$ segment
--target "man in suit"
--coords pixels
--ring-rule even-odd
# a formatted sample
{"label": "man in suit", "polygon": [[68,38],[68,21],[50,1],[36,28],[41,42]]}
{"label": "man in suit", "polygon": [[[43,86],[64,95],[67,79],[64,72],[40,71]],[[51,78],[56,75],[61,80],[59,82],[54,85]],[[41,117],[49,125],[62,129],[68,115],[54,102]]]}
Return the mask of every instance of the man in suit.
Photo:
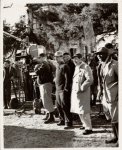
{"label": "man in suit", "polygon": [[3,78],[4,92],[4,109],[8,109],[10,106],[9,105],[11,98],[11,82],[14,78],[15,73],[15,69],[10,65],[10,61],[9,60],[5,60],[4,63],[3,74]]}
{"label": "man in suit", "polygon": [[80,53],[76,53],[73,57],[73,59],[75,66],[75,70],[73,78],[72,92],[71,95],[71,112],[74,113],[78,114],[83,125],[82,126],[80,129],[85,129],[83,133],[81,134],[87,135],[92,133],[92,126],[90,114],[91,110],[90,105],[90,87],[93,82],[93,77],[92,72],[90,66],[85,63],[82,59],[82,55]]}
{"label": "man in suit", "polygon": [[67,124],[65,125],[67,126],[63,128],[66,129],[67,129],[71,127],[72,125],[72,117],[70,111],[70,71],[69,67],[65,64],[64,65],[63,59],[63,55],[61,51],[57,51],[55,54],[55,58],[57,63],[58,63],[56,67],[56,75],[55,79],[56,89],[56,104],[59,114],[59,118],[60,120],[58,124],[57,125],[59,126]]}
{"label": "man in suit", "polygon": [[107,48],[103,47],[96,52],[96,54],[98,58],[100,63],[98,67],[98,81],[99,89],[97,99],[100,99],[101,94],[103,98],[102,101],[103,104],[104,102],[104,108],[105,106],[107,111],[108,110],[110,114],[111,118],[111,122],[113,131],[114,137],[111,138],[105,141],[107,143],[114,143],[118,142],[118,62],[111,57]]}
{"label": "man in suit", "polygon": [[75,67],[75,65],[71,58],[69,53],[68,52],[64,52],[66,53],[63,53],[63,59],[66,64],[67,64],[70,69],[71,77],[71,81],[70,81],[72,85],[72,78],[74,73]]}

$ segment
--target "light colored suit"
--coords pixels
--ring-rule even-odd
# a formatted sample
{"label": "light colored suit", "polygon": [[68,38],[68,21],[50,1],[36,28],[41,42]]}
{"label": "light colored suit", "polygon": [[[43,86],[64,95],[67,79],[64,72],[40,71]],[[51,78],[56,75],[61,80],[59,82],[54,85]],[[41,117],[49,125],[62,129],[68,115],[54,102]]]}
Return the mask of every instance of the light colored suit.
{"label": "light colored suit", "polygon": [[90,86],[93,82],[93,77],[91,69],[86,63],[82,62],[79,67],[78,65],[77,67],[76,65],[74,74],[73,79],[73,81],[71,97],[71,110],[70,110],[71,112],[79,114],[79,116],[83,125],[84,126],[86,130],[92,130],[91,120],[90,115]]}
{"label": "light colored suit", "polygon": [[[118,62],[112,59],[109,59],[109,60],[106,64],[103,70],[103,101],[102,99],[104,107],[106,107],[106,111],[108,109],[109,111],[113,122],[117,122],[118,120]],[[100,91],[98,92],[102,92],[102,87],[100,83],[101,83],[100,70],[101,66],[99,64],[98,71],[98,81],[99,89]]]}
{"label": "light colored suit", "polygon": [[82,62],[80,66],[77,68],[76,66],[75,72],[73,77],[73,81],[71,97],[71,112],[77,113],[80,114],[85,114],[90,113],[90,85],[91,85],[93,81],[93,77],[91,69],[86,63]]}

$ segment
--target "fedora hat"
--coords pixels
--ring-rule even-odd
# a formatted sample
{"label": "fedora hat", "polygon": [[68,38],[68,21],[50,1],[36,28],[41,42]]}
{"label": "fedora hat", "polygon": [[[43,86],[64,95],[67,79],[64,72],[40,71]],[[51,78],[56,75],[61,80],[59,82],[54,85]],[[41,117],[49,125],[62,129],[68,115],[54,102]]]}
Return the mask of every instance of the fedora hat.
{"label": "fedora hat", "polygon": [[99,48],[97,52],[95,52],[96,55],[102,53],[108,54],[109,56],[109,51],[106,47],[103,47]]}

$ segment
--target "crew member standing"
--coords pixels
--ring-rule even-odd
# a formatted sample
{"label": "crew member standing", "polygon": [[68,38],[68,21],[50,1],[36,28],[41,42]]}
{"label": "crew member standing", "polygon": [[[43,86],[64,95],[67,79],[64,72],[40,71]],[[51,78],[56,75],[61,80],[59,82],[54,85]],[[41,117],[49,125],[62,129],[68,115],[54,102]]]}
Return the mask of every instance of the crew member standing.
{"label": "crew member standing", "polygon": [[58,124],[56,125],[65,125],[66,122],[66,127],[63,129],[67,129],[71,127],[72,125],[72,117],[70,111],[70,71],[69,67],[65,64],[63,62],[63,57],[62,52],[58,51],[55,54],[55,58],[58,64],[57,63],[56,72],[56,76],[55,80],[56,88],[56,104],[59,114],[59,118],[60,120]]}
{"label": "crew member standing", "polygon": [[98,67],[98,80],[99,90],[98,94],[97,99],[100,99],[101,94],[103,98],[102,101],[103,104],[104,102],[104,106],[109,112],[111,117],[111,121],[114,137],[111,138],[105,141],[107,143],[114,143],[118,142],[118,62],[115,60],[111,58],[110,54],[108,49],[104,47],[101,47],[96,53],[97,56],[100,62],[99,66]]}
{"label": "crew member standing", "polygon": [[75,67],[75,65],[71,58],[69,53],[68,52],[64,52],[66,53],[63,53],[63,59],[66,64],[67,64],[70,69],[71,77],[71,86],[72,84],[72,78],[74,73]]}
{"label": "crew member standing", "polygon": [[48,63],[46,60],[46,55],[45,53],[41,53],[37,59],[37,62],[41,64],[37,64],[35,67],[35,71],[38,76],[37,81],[39,85],[40,93],[43,104],[44,107],[49,114],[49,116],[45,122],[43,123],[50,123],[54,121],[54,115],[53,117],[54,111],[54,109],[51,96],[52,90],[52,86],[51,81],[52,83],[52,77],[49,64]]}
{"label": "crew member standing", "polygon": [[83,133],[84,135],[89,134],[92,132],[92,128],[90,114],[91,109],[90,108],[90,87],[93,82],[93,77],[91,69],[86,63],[82,61],[82,55],[80,53],[73,55],[73,60],[75,64],[75,70],[73,78],[73,83],[71,97],[71,112],[79,114],[80,119],[83,124],[83,126],[79,129],[85,129],[85,131]]}

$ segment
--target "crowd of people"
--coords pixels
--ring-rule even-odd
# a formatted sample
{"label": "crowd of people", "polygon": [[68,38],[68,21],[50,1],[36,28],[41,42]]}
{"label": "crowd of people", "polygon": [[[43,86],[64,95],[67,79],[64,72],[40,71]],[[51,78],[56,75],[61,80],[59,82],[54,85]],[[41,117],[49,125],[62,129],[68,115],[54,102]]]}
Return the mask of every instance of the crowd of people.
{"label": "crowd of people", "polygon": [[[55,118],[54,115],[54,105],[52,99],[52,95],[51,97],[53,85],[55,85],[56,91],[56,97],[55,104],[58,111],[59,117],[59,122],[56,124],[59,126],[64,126],[64,129],[72,128],[73,124],[72,113],[78,114],[81,121],[82,125],[80,129],[85,131],[82,133],[85,135],[92,133],[92,126],[90,114],[91,112],[91,107],[95,105],[97,100],[101,100],[103,107],[104,112],[106,119],[111,121],[114,137],[110,139],[106,140],[106,143],[114,143],[118,142],[118,60],[116,55],[113,50],[112,44],[108,43],[103,47],[99,48],[97,52],[89,54],[87,54],[87,58],[85,62],[81,53],[76,53],[72,58],[68,52],[62,53],[62,51],[58,51],[53,55],[55,56],[50,58],[44,53],[42,53],[35,59],[37,63],[35,66],[34,70],[37,76],[37,80],[36,81],[39,88],[41,99],[44,107],[46,111],[46,115],[44,119],[44,124],[54,123]],[[4,80],[4,90],[8,91],[8,85],[12,79],[14,71],[10,71],[8,78],[7,75],[9,71],[9,66],[8,68],[10,62],[4,62],[4,73],[5,71]],[[7,98],[8,99],[4,98],[4,105],[6,109],[10,100],[10,92],[3,92],[7,94]],[[9,81],[6,80],[9,78]],[[55,58],[55,60],[52,59]]]}

